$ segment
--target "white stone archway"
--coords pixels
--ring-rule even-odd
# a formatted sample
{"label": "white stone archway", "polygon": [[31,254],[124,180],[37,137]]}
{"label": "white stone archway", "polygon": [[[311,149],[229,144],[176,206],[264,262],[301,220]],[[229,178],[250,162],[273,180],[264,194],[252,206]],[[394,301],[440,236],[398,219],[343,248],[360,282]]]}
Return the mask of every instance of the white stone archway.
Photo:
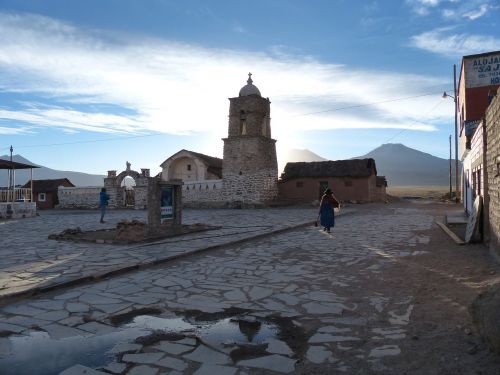
{"label": "white stone archway", "polygon": [[147,208],[147,199],[148,183],[150,175],[150,169],[141,169],[141,173],[130,169],[131,164],[127,162],[127,169],[117,175],[115,170],[108,171],[108,176],[104,180],[104,185],[110,197],[109,206],[113,208],[123,208],[127,207],[126,193],[122,185],[123,180],[127,177],[131,177],[135,181],[134,194],[134,203],[133,207],[136,209],[142,209]]}

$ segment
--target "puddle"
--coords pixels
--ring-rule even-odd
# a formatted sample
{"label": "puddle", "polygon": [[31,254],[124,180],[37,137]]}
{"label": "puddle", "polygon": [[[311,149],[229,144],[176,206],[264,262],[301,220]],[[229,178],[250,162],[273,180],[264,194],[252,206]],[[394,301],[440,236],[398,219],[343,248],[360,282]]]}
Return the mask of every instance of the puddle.
{"label": "puddle", "polygon": [[253,345],[258,346],[268,339],[274,338],[279,334],[280,330],[277,324],[273,322],[246,316],[242,317],[227,317],[219,320],[203,321],[187,318],[164,318],[147,315],[140,315],[133,318],[129,323],[117,328],[115,332],[99,335],[78,336],[52,340],[46,332],[33,332],[29,335],[23,336],[11,336],[2,340],[8,340],[9,349],[0,351],[0,373],[4,375],[19,374],[42,375],[49,375],[56,374],[73,365],[79,364],[93,368],[103,367],[115,360],[115,355],[108,353],[116,344],[123,342],[131,343],[135,341],[144,345],[151,345],[161,340],[177,341],[187,337],[196,338],[204,342],[208,342],[235,347]]}
{"label": "puddle", "polygon": [[213,324],[202,328],[200,331],[199,337],[205,341],[224,343],[227,344],[232,343],[249,344],[247,343],[258,344],[276,336],[278,332],[278,327],[272,323],[257,321],[247,321],[228,318]]}
{"label": "puddle", "polygon": [[57,340],[52,338],[45,332],[33,332],[27,336],[9,336],[11,355],[6,358],[0,358],[0,374],[5,375],[23,374],[38,375],[51,375],[56,374],[75,364],[81,364],[89,367],[96,368],[111,362],[114,356],[105,354],[119,342],[132,340],[148,332],[137,328],[136,329],[119,331],[104,335],[76,336]]}

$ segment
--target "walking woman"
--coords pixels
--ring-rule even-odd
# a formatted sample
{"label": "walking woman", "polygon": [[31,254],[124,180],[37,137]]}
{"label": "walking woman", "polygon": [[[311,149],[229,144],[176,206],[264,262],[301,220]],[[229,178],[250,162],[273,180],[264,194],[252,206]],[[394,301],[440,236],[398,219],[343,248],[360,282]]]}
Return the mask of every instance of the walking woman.
{"label": "walking woman", "polygon": [[321,199],[320,205],[319,212],[318,216],[320,217],[320,225],[324,228],[323,230],[329,233],[331,228],[335,226],[334,208],[339,207],[339,202],[334,196],[331,189],[327,188],[324,193]]}

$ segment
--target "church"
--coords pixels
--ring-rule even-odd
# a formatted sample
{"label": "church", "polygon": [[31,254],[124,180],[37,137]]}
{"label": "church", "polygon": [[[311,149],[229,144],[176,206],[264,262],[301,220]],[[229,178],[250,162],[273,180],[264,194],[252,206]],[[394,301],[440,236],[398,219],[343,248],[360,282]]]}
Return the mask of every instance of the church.
{"label": "church", "polygon": [[254,85],[250,73],[246,85],[241,88],[237,97],[229,98],[229,111],[228,134],[224,140],[223,159],[210,156],[187,150],[182,150],[169,157],[161,165],[162,170],[161,175],[163,180],[181,179],[184,183],[183,188],[183,202],[185,206],[196,207],[253,207],[264,206],[277,198],[278,194],[278,171],[276,151],[276,140],[271,137],[270,99],[262,97],[259,89]]}

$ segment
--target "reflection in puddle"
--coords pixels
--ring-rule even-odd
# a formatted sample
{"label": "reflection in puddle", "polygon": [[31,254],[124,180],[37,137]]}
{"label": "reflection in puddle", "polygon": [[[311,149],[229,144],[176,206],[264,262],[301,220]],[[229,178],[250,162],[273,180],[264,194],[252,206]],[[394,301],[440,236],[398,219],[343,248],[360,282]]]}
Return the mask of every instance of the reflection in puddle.
{"label": "reflection in puddle", "polygon": [[146,315],[142,315],[134,318],[132,322],[126,325],[125,327],[130,328],[138,328],[145,329],[149,331],[156,330],[160,330],[174,332],[193,331],[196,327],[182,318],[162,318]]}
{"label": "reflection in puddle", "polygon": [[46,332],[33,332],[28,336],[9,336],[10,348],[10,356],[6,358],[0,358],[0,373],[4,375],[17,374],[44,375],[55,374],[75,364],[80,364],[95,368],[111,362],[113,355],[105,355],[116,343],[133,339],[148,332],[140,329],[125,330],[99,336],[94,335],[84,336],[78,336],[55,340],[51,338]]}
{"label": "reflection in puddle", "polygon": [[[162,318],[146,315],[141,315],[134,318],[132,322],[119,328],[114,332],[101,335],[89,334],[85,336],[78,336],[61,339],[53,339],[45,332],[33,332],[26,336],[11,336],[7,339],[10,350],[0,352],[0,374],[4,375],[19,374],[42,375],[56,374],[76,364],[80,364],[93,368],[104,367],[114,359],[114,354],[107,354],[115,345],[121,342],[131,342],[138,338],[158,331],[182,333],[182,336],[197,337],[206,342],[213,342],[229,344],[258,344],[277,335],[278,329],[275,324],[264,321],[229,318],[208,322],[188,321],[182,318]],[[3,353],[10,353],[3,357]]]}
{"label": "reflection in puddle", "polygon": [[275,325],[267,322],[240,320],[227,318],[205,327],[200,330],[199,337],[206,341],[224,343],[250,343],[254,344],[261,343],[267,339],[276,336],[278,330]]}

